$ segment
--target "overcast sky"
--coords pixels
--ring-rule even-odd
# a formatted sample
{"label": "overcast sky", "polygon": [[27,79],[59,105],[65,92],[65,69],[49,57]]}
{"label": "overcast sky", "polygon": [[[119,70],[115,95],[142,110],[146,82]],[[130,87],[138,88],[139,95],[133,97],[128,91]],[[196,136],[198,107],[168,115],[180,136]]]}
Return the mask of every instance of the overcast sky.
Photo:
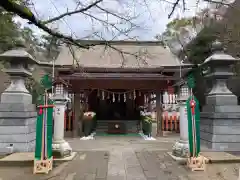
{"label": "overcast sky", "polygon": [[[172,5],[163,0],[103,0],[103,2],[98,4],[99,6],[112,12],[115,12],[125,17],[137,17],[130,22],[141,27],[130,30],[127,34],[119,33],[119,29],[124,30],[129,29],[130,24],[110,15],[107,16],[104,12],[96,8],[92,8],[88,13],[93,16],[105,21],[107,20],[114,25],[117,29],[110,25],[108,27],[104,24],[83,14],[77,14],[63,18],[63,19],[49,25],[49,27],[58,29],[61,33],[71,35],[75,38],[80,38],[89,37],[90,39],[95,38],[112,39],[113,37],[116,39],[126,39],[130,37],[136,37],[141,40],[154,40],[155,35],[164,31],[167,23],[176,17],[193,16],[199,9],[204,7],[202,3],[197,9],[195,0],[186,0],[187,4],[185,13],[182,11],[182,7],[177,8],[171,19],[168,19],[168,15],[171,11]],[[39,19],[44,20],[57,16],[68,11],[76,10],[76,0],[31,0],[36,5],[31,9]],[[83,3],[77,8],[80,8],[94,2],[94,0],[82,0]],[[44,33],[32,25],[30,27],[38,34]],[[27,25],[27,21],[19,19],[23,25]],[[93,36],[88,37],[94,33],[92,32],[99,32]]]}

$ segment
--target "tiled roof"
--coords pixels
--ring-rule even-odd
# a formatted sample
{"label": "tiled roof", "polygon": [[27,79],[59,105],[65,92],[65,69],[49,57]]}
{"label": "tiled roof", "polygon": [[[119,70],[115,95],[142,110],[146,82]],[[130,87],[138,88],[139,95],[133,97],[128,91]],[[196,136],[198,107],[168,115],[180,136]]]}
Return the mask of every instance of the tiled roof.
{"label": "tiled roof", "polygon": [[[115,42],[117,43],[111,42],[113,48],[103,45],[96,45],[87,50],[72,46],[71,48],[64,46],[62,48],[59,55],[56,60],[55,64],[63,66],[66,65],[79,65],[83,67],[88,67],[111,68],[155,68],[165,66],[179,66],[179,60],[167,49],[160,45],[160,42],[153,42],[121,41]],[[120,53],[118,50],[119,50],[125,53]],[[116,48],[117,50],[113,49]]]}
{"label": "tiled roof", "polygon": [[14,50],[10,50],[5,52],[1,54],[1,57],[14,57],[27,58],[34,59],[28,52],[23,49],[12,49]]}

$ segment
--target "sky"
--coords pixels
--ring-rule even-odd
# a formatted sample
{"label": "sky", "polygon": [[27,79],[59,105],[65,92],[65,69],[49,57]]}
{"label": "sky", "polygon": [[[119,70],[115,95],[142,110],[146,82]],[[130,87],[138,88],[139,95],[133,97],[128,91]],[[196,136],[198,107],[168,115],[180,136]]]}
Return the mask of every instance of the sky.
{"label": "sky", "polygon": [[[171,12],[172,4],[168,3],[172,0],[104,0],[100,3],[98,5],[102,8],[115,13],[120,16],[126,18],[132,18],[131,23],[122,20],[112,15],[108,15],[103,11],[95,7],[86,12],[88,14],[76,14],[71,16],[67,16],[64,18],[48,25],[48,27],[53,28],[66,35],[70,35],[74,38],[81,39],[90,39],[119,40],[133,38],[141,40],[154,40],[154,36],[157,34],[161,34],[165,29],[168,22],[177,17],[187,17],[192,16],[205,5],[201,3],[197,8],[195,0],[185,0],[187,10],[183,11],[181,4],[176,10],[172,17],[168,20],[168,14]],[[78,0],[31,0],[34,5],[31,9],[38,19],[47,20],[64,13],[78,9],[88,5],[96,0],[80,0],[81,4],[77,7]],[[21,18],[17,18],[17,21],[20,21],[23,26],[27,26],[34,30],[34,31],[38,36],[45,33],[33,25],[29,25],[26,20],[22,20]],[[136,28],[130,30],[130,26],[136,25]],[[127,31],[127,33],[119,33],[123,31]],[[110,22],[107,26],[105,22]]]}

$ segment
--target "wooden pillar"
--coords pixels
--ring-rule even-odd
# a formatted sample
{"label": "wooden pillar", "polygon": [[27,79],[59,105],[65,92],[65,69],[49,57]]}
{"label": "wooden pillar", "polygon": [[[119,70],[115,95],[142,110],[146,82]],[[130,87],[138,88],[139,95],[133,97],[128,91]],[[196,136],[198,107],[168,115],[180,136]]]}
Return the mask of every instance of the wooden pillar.
{"label": "wooden pillar", "polygon": [[149,92],[147,95],[148,102],[147,103],[147,108],[150,113],[151,111],[151,94]]}
{"label": "wooden pillar", "polygon": [[161,92],[158,91],[156,94],[156,112],[157,128],[157,132],[156,136],[163,136],[162,125],[162,111],[161,96]]}
{"label": "wooden pillar", "polygon": [[79,128],[80,116],[81,112],[80,111],[81,106],[80,105],[80,94],[74,94],[74,118],[73,122],[74,120],[73,125],[73,137],[78,137],[79,135],[79,130],[81,133],[82,129],[81,123],[80,122],[80,126]]}

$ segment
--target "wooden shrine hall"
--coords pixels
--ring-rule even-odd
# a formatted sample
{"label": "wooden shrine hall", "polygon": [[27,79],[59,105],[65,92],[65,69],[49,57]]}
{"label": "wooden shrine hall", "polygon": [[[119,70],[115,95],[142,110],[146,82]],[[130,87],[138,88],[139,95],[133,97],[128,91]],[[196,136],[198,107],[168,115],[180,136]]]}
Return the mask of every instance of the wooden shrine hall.
{"label": "wooden shrine hall", "polygon": [[[153,41],[110,41],[112,48],[104,45],[96,45],[87,50],[78,48],[73,46],[71,48],[63,46],[55,62],[55,77],[68,83],[68,93],[73,94],[72,107],[74,114],[74,118],[71,127],[74,136],[79,136],[79,125],[84,111],[94,111],[97,115],[97,131],[109,131],[109,123],[116,121],[124,124],[126,133],[133,132],[137,132],[139,123],[140,115],[139,107],[143,106],[147,106],[149,99],[149,93],[156,93],[156,111],[158,123],[161,117],[160,109],[161,111],[160,93],[172,86],[175,81],[180,79],[180,68],[183,73],[193,66],[189,64],[180,64],[180,61],[171,53],[169,49],[163,47],[161,42]],[[101,44],[96,41],[87,41],[88,43],[97,44]]]}

